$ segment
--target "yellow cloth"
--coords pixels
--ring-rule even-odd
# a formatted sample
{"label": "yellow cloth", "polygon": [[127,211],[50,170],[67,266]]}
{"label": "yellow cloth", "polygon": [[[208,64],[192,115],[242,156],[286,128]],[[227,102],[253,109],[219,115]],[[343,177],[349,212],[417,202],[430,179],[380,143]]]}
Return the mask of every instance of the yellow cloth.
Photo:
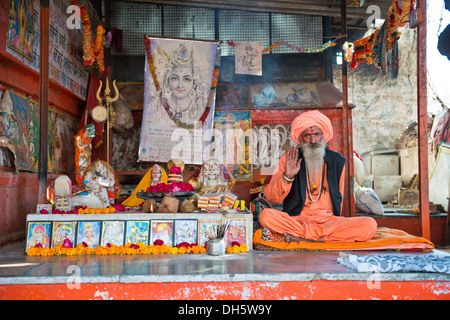
{"label": "yellow cloth", "polygon": [[[142,199],[137,197],[137,193],[141,191],[145,191],[150,185],[150,184],[152,177],[152,173],[155,166],[154,164],[147,172],[141,180],[133,192],[127,199],[122,202],[123,205],[133,207],[139,206],[145,201]],[[167,184],[168,177],[164,169],[161,166],[162,173],[161,182]]]}

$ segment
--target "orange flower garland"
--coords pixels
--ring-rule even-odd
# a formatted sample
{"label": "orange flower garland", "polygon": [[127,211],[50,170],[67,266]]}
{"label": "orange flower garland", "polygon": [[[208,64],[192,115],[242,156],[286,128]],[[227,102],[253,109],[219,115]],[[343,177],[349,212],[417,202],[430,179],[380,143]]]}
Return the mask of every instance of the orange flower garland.
{"label": "orange flower garland", "polygon": [[86,67],[87,72],[92,73],[90,72],[95,71],[97,77],[101,77],[105,70],[104,65],[104,60],[103,37],[105,32],[104,28],[100,24],[97,28],[97,33],[96,37],[95,46],[94,45],[92,35],[91,24],[90,26],[89,16],[86,11],[86,7],[81,4],[80,11],[81,9],[82,27],[83,33],[82,37],[83,49],[83,60]]}
{"label": "orange flower garland", "polygon": [[91,28],[88,15],[87,15],[86,11],[86,7],[83,5],[81,5],[80,10],[81,10],[82,24],[83,36],[82,34],[83,57],[84,65],[89,67],[93,65],[95,59],[94,56],[93,42],[92,37]]}
{"label": "orange flower garland", "polygon": [[[50,248],[34,247],[27,250],[26,252],[28,256],[63,256],[86,255],[138,255],[161,254],[199,254],[206,253],[206,246],[194,245],[174,247],[168,246],[164,244],[158,245],[146,245],[143,243],[132,244],[128,243],[122,246],[113,245],[109,244],[105,247],[101,246],[94,248],[89,247],[84,243],[72,248],[63,247],[60,243],[50,250]],[[247,246],[243,244],[239,245],[235,245],[226,247],[226,253],[234,253],[247,252],[248,250]]]}
{"label": "orange flower garland", "polygon": [[105,28],[104,30],[103,26],[99,25],[97,28],[97,32],[95,45],[94,50],[95,56],[95,60],[97,64],[100,74],[103,74],[105,70],[104,61],[103,37],[105,33]]}

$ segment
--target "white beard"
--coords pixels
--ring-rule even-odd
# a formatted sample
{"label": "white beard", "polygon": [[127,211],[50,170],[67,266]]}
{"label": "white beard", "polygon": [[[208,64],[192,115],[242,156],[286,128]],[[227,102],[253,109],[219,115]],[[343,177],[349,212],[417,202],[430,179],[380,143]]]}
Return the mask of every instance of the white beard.
{"label": "white beard", "polygon": [[306,167],[307,173],[312,177],[317,177],[321,172],[324,159],[325,151],[325,144],[321,142],[316,143],[305,143],[301,144],[301,148],[303,155]]}

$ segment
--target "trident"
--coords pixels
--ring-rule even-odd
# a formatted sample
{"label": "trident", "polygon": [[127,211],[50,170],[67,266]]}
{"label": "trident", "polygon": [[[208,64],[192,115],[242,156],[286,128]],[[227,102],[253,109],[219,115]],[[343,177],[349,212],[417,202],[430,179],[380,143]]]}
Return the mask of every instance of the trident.
{"label": "trident", "polygon": [[[107,112],[107,140],[106,138],[107,144],[107,162],[108,166],[107,166],[109,169],[109,155],[110,151],[109,142],[109,132],[110,126],[111,128],[113,124],[110,125],[110,117],[112,118],[114,114],[112,103],[118,100],[119,98],[119,92],[115,83],[116,81],[115,79],[112,84],[115,92],[115,96],[113,99],[110,95],[111,92],[109,86],[108,77],[106,77],[106,86],[104,91],[103,98],[99,96],[102,88],[102,82],[100,79],[100,85],[97,91],[96,96],[100,106],[106,106]],[[104,102],[105,104],[102,103]]]}

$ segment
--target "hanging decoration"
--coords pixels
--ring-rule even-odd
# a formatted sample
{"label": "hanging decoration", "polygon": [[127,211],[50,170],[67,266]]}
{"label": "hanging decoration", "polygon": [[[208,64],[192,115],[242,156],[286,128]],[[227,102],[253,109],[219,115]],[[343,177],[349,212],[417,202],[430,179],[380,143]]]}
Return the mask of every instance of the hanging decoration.
{"label": "hanging decoration", "polygon": [[83,57],[83,62],[85,66],[88,73],[94,72],[98,78],[102,77],[105,70],[104,63],[104,56],[103,41],[105,30],[101,25],[98,26],[96,35],[95,46],[93,40],[91,26],[89,19],[89,15],[87,13],[86,8],[83,4],[80,8],[82,21],[82,27],[83,33],[82,37]]}
{"label": "hanging decoration", "polygon": [[262,50],[261,43],[255,42],[240,42],[236,43],[235,50],[235,74],[242,74],[262,76]]}
{"label": "hanging decoration", "polygon": [[305,48],[293,45],[284,40],[281,40],[280,43],[300,53],[318,53],[322,52],[331,47],[336,45],[335,40],[333,41],[329,41],[323,44],[321,47],[317,48]]}
{"label": "hanging decoration", "polygon": [[372,34],[362,39],[356,40],[353,45],[354,51],[352,55],[351,64],[351,68],[356,68],[358,64],[364,62],[365,60],[368,65],[372,64],[372,57],[373,45],[375,33],[372,33]]}
{"label": "hanging decoration", "polygon": [[361,7],[365,4],[365,0],[347,0],[346,7]]}
{"label": "hanging decoration", "polygon": [[[179,158],[186,162],[193,164],[201,164],[204,158],[209,156],[209,142],[211,137],[213,117],[215,106],[215,97],[219,74],[220,56],[220,47],[218,41],[208,41],[187,39],[144,36],[144,41],[146,53],[143,116],[139,147],[139,161],[165,162],[175,158]],[[206,130],[202,141],[194,139],[189,142],[185,139],[181,144],[173,137],[187,130],[191,136],[196,134],[200,128]]]}
{"label": "hanging decoration", "polygon": [[350,63],[351,67],[355,68],[364,61],[368,64],[374,64],[377,74],[381,72],[384,74],[390,73],[392,79],[397,78],[399,65],[398,40],[401,34],[397,29],[407,25],[409,14],[414,10],[414,0],[402,0],[400,7],[397,0],[393,0],[388,13],[388,19],[383,23],[382,27],[376,30],[369,36],[357,40],[353,43],[348,43],[344,44],[343,48],[345,55],[345,60]]}
{"label": "hanging decoration", "polygon": [[344,52],[344,57],[345,61],[350,62],[352,61],[354,50],[354,44],[350,42],[347,41],[346,40],[342,46],[342,48]]}
{"label": "hanging decoration", "polygon": [[[213,73],[213,77],[209,94],[205,109],[199,120],[203,124],[206,120],[211,110],[211,107],[215,98],[215,94],[217,86],[219,73],[220,47],[218,49],[216,55],[216,60]],[[147,55],[147,59],[149,66],[150,72],[155,85],[156,90],[159,92],[161,91],[161,87],[156,74],[154,61],[153,56],[151,53],[151,41],[149,37],[145,37],[144,40],[146,48]],[[161,103],[163,107],[171,119],[178,126],[187,129],[194,129],[194,123],[183,123],[180,119],[176,118],[175,114],[169,109],[171,109],[166,98],[162,94],[161,99]]]}
{"label": "hanging decoration", "polygon": [[[281,45],[284,45],[299,53],[318,53],[322,52],[331,47],[335,46],[338,39],[342,38],[342,36],[340,36],[335,39],[329,41],[325,43],[320,47],[316,48],[306,48],[294,45],[290,43],[285,40],[284,39],[276,43],[275,43],[264,49],[262,51],[263,54],[267,53],[277,48]],[[228,45],[234,47],[236,46],[235,42],[231,40],[227,40],[225,41],[220,41],[220,44],[224,42]]]}

